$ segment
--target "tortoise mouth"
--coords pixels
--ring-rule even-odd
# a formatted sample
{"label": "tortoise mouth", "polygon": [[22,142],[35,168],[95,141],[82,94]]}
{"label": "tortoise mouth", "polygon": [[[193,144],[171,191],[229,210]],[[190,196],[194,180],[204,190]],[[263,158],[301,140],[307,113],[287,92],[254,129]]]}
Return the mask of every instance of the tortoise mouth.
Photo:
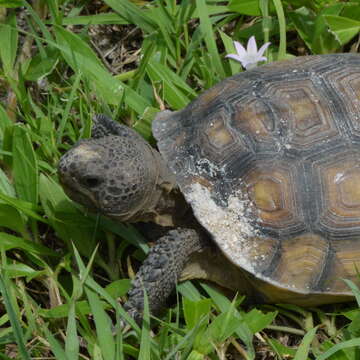
{"label": "tortoise mouth", "polygon": [[74,177],[67,178],[67,176],[60,176],[59,181],[67,196],[72,200],[86,208],[86,209],[92,213],[100,213],[100,214],[114,219],[120,221],[130,221],[134,214],[130,213],[127,211],[121,211],[121,209],[114,209],[114,206],[107,206],[91,191],[85,189],[80,186],[74,186],[76,178]]}
{"label": "tortoise mouth", "polygon": [[60,183],[66,194],[70,199],[82,205],[92,212],[102,212],[102,209],[99,208],[98,204],[93,198],[92,194],[89,192],[85,191],[81,188],[72,186],[74,182],[70,180],[67,181],[66,177],[60,176]]}

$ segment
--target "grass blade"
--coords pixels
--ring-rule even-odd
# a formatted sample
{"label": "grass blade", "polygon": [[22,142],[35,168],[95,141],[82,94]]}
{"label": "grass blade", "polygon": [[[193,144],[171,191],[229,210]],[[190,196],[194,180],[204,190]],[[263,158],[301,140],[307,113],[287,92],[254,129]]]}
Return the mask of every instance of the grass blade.
{"label": "grass blade", "polygon": [[78,72],[76,75],[68,100],[65,107],[61,121],[58,128],[57,135],[57,143],[60,143],[66,126],[67,120],[69,116],[75,97],[75,95],[78,90],[80,82],[81,76],[81,72]]}
{"label": "grass blade", "polygon": [[0,26],[0,43],[2,44],[0,48],[0,57],[4,71],[6,76],[10,77],[14,76],[13,72],[14,70],[14,66],[17,52],[18,42],[18,33],[16,29],[16,17],[14,11],[7,19],[7,23]]}
{"label": "grass blade", "polygon": [[117,79],[111,76],[105,69],[91,48],[78,36],[60,27],[56,27],[54,30],[59,44],[58,47],[61,51],[64,58],[67,62],[75,71],[79,71],[94,84],[97,91],[102,97],[105,102],[118,105],[121,98],[124,94],[124,100],[127,105],[141,115],[150,104],[144,97],[143,97]]}
{"label": "grass blade", "polygon": [[328,350],[324,353],[317,357],[316,360],[323,360],[327,359],[338,351],[341,350],[348,348],[355,347],[360,347],[360,339],[358,338],[354,338],[356,339],[353,339],[339,343],[335,345]]}
{"label": "grass blade", "polygon": [[125,25],[129,23],[129,22],[119,15],[115,13],[99,13],[101,14],[88,15],[65,17],[62,21],[62,25],[100,25],[109,24],[113,25],[114,24]]}
{"label": "grass blade", "polygon": [[28,352],[27,352],[24,340],[24,337],[21,326],[15,311],[9,291],[10,287],[8,284],[8,280],[6,276],[1,270],[0,275],[0,293],[2,294],[4,303],[11,325],[16,342],[18,346],[18,350],[23,360],[29,360],[31,359]]}
{"label": "grass blade", "polygon": [[46,336],[46,339],[49,343],[51,347],[51,350],[55,356],[57,360],[69,360],[65,352],[60,344],[56,339],[52,333],[48,330],[47,325],[44,325],[42,328]]}
{"label": "grass blade", "polygon": [[142,10],[131,2],[126,0],[104,0],[104,2],[108,4],[112,9],[119,13],[120,16],[124,18],[130,23],[134,24],[140,27],[143,31],[147,33],[151,33],[156,30],[156,26],[153,21],[150,17],[146,15],[146,12]]}
{"label": "grass blade", "polygon": [[149,306],[147,294],[144,288],[144,305],[143,318],[141,334],[140,349],[138,360],[150,360],[151,358],[151,347],[150,326],[150,319]]}
{"label": "grass blade", "polygon": [[213,65],[213,69],[221,80],[226,77],[222,62],[219,55],[216,43],[212,26],[209,16],[208,11],[205,0],[196,0],[197,8],[200,20],[200,28],[210,56],[212,65]]}
{"label": "grass blade", "polygon": [[351,290],[353,294],[354,295],[358,306],[360,307],[360,290],[357,285],[353,282],[349,280],[345,279],[342,280],[348,285],[348,286]]}
{"label": "grass blade", "polygon": [[[219,32],[225,48],[227,54],[233,53],[231,54],[236,53],[235,47],[233,43],[233,40],[226,34],[220,31]],[[229,63],[231,71],[231,75],[233,75],[239,73],[241,70],[241,64],[238,62],[233,61],[229,61]]]}
{"label": "grass blade", "polygon": [[278,55],[278,60],[285,59],[286,55],[286,21],[284,12],[281,1],[279,0],[273,0],[277,15],[279,24],[280,38],[279,50]]}
{"label": "grass blade", "polygon": [[313,340],[315,336],[317,329],[317,327],[314,327],[314,328],[307,332],[307,333],[304,337],[295,355],[294,360],[302,360],[307,359],[309,352],[311,343]]}
{"label": "grass blade", "polygon": [[66,332],[65,347],[65,351],[66,355],[69,360],[77,360],[79,357],[79,342],[77,332],[76,320],[75,315],[75,300],[73,297],[70,301],[67,326]]}
{"label": "grass blade", "polygon": [[8,250],[18,248],[16,249],[21,249],[27,252],[39,255],[52,256],[60,256],[56,252],[51,250],[45,246],[31,241],[25,240],[21,238],[4,232],[0,232],[0,242],[3,249]]}
{"label": "grass blade", "polygon": [[103,306],[97,294],[85,286],[85,291],[89,302],[94,319],[95,323],[97,339],[101,350],[102,356],[104,360],[111,360],[115,358],[115,345],[111,328],[111,321],[110,319],[104,310]]}
{"label": "grass blade", "polygon": [[20,198],[36,205],[38,201],[38,168],[37,160],[28,131],[26,131],[23,127],[15,126],[13,136],[13,171],[15,186],[17,193]]}

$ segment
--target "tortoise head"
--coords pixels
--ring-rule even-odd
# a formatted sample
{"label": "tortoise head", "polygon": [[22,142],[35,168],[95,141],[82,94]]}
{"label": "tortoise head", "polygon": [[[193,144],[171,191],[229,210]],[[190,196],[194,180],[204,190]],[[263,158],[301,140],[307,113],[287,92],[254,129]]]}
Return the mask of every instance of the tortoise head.
{"label": "tortoise head", "polygon": [[[170,191],[174,184],[174,180],[157,152],[151,148],[141,136],[131,129],[115,122],[103,115],[94,116],[93,138],[81,140],[60,159],[58,170],[60,181],[65,191],[70,198],[83,205],[89,209],[122,221],[148,221],[157,215],[165,187]],[[166,183],[170,186],[162,186]]]}

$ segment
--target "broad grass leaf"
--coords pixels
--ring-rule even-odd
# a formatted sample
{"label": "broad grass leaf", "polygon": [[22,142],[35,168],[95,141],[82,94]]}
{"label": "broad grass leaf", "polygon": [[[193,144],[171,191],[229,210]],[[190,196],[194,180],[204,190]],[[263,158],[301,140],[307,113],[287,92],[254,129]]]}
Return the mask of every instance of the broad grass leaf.
{"label": "broad grass leaf", "polygon": [[235,0],[231,0],[228,6],[231,12],[232,11],[237,12],[244,15],[259,16],[261,15],[261,12],[258,0],[245,0],[241,1]]}
{"label": "broad grass leaf", "polygon": [[52,352],[57,360],[69,360],[69,359],[66,354],[60,343],[49,330],[46,323],[42,326],[42,330],[45,334],[45,339],[49,342],[51,349]]}
{"label": "broad grass leaf", "polygon": [[[338,351],[335,353],[331,355],[330,359],[333,360],[356,360],[359,358],[355,356],[354,350],[358,350],[358,348],[354,349],[355,348],[346,348],[348,349]],[[335,343],[330,340],[325,340],[325,341],[321,343],[320,347],[316,351],[316,355],[320,355],[331,349],[334,345],[334,344]]]}
{"label": "broad grass leaf", "polygon": [[[196,94],[194,92],[181,78],[165,66],[155,62],[151,60],[148,64],[146,69],[147,73],[153,82],[162,84],[163,90],[162,88],[163,97],[170,105],[172,109],[177,110],[181,109],[187,105]],[[190,93],[191,97],[188,96]]]}
{"label": "broad grass leaf", "polygon": [[316,18],[315,14],[305,7],[298,8],[294,11],[289,13],[288,15],[292,22],[295,27],[298,34],[302,39],[305,43],[309,49],[311,49],[314,53],[318,53],[318,51],[313,45],[313,37],[315,26],[315,22]]}
{"label": "broad grass leaf", "polygon": [[264,313],[259,310],[255,308],[250,311],[251,312],[246,313],[243,315],[243,319],[248,325],[253,334],[254,334],[262,330],[273,322],[277,315],[277,312],[269,312],[264,314]]}
{"label": "broad grass leaf", "polygon": [[33,204],[37,204],[38,200],[38,165],[37,160],[29,134],[27,130],[20,126],[15,126],[13,134],[13,144],[12,148],[13,156],[13,171],[15,188],[17,193],[20,198]]}
{"label": "broad grass leaf", "polygon": [[158,37],[161,37],[164,42],[165,42],[167,50],[174,59],[177,55],[175,42],[178,40],[172,36],[175,31],[174,26],[174,18],[169,15],[169,14],[160,1],[159,6],[152,9],[151,13],[151,17],[154,22],[157,26],[159,34]]}
{"label": "broad grass leaf", "polygon": [[49,221],[55,230],[57,234],[67,245],[71,250],[71,243],[72,241],[83,255],[90,256],[95,246],[97,225],[91,219],[84,216],[77,208],[72,201],[68,199],[60,185],[50,178],[41,173],[39,182],[40,196],[40,200],[45,213],[47,216]]}
{"label": "broad grass leaf", "polygon": [[25,277],[27,277],[27,280],[30,279],[36,278],[37,276],[44,275],[44,272],[35,270],[29,266],[25,264],[19,263],[15,263],[17,264],[11,264],[3,265],[3,267],[6,271],[9,278]]}
{"label": "broad grass leaf", "polygon": [[[233,42],[232,38],[228,36],[228,35],[221,31],[219,31],[221,38],[225,47],[226,53],[228,54],[232,54],[236,53],[235,47]],[[241,65],[239,62],[233,61],[229,61],[229,65],[231,70],[231,75],[234,75],[240,72],[241,72]]]}
{"label": "broad grass leaf", "polygon": [[351,2],[349,3],[343,3],[343,9],[341,12],[341,16],[352,19],[357,20],[359,20],[360,18],[360,2],[359,2],[356,4],[355,2]]}
{"label": "broad grass leaf", "polygon": [[[208,3],[207,2],[207,7],[208,15],[211,16],[222,14],[222,15],[231,11],[228,6],[224,5],[212,5]],[[199,11],[196,7],[193,13],[192,18],[198,18],[199,16]]]}
{"label": "broad grass leaf", "polygon": [[7,204],[1,204],[0,202],[0,223],[2,227],[6,227],[10,229],[19,233],[23,233],[26,229],[26,224],[24,218],[17,209]]}
{"label": "broad grass leaf", "polygon": [[104,359],[115,359],[115,345],[112,333],[111,326],[112,323],[111,320],[104,310],[103,305],[96,293],[88,288],[85,288],[85,292],[89,302],[94,319],[96,330],[96,335],[97,341],[101,350],[102,355]]}
{"label": "broad grass leaf", "polygon": [[[250,358],[255,358],[255,352],[252,341],[253,335],[247,323],[245,323],[240,313],[236,309],[234,312],[234,316],[237,320],[239,324],[238,328],[236,329],[236,333],[245,344],[246,344]],[[226,297],[217,290],[210,286],[202,283],[201,285],[208,294],[223,313],[227,311],[231,307],[231,303],[227,297]]]}
{"label": "broad grass leaf", "polygon": [[204,354],[200,353],[197,351],[196,350],[192,350],[188,357],[187,356],[186,360],[204,360]]}
{"label": "broad grass leaf", "polygon": [[6,128],[13,126],[13,122],[10,119],[2,104],[0,104],[0,140],[3,141],[4,141],[5,132]]}
{"label": "broad grass leaf", "polygon": [[[210,285],[203,283],[201,283],[202,288],[206,291],[213,301],[218,308],[223,312],[227,311],[231,304],[231,302],[221,291]],[[240,297],[237,299],[237,303],[239,304],[243,301],[245,297],[243,296],[244,297]]]}
{"label": "broad grass leaf", "polygon": [[360,312],[357,313],[357,314],[350,324],[347,329],[351,334],[354,337],[359,337],[360,339]]}
{"label": "broad grass leaf", "polygon": [[[31,17],[32,20],[37,24],[43,35],[43,36],[50,45],[55,44],[51,33],[50,31],[39,15],[28,2],[24,2],[24,6],[25,6],[27,11]],[[40,51],[41,47],[38,41],[38,47]]]}
{"label": "broad grass leaf", "polygon": [[0,44],[1,42],[0,51],[0,57],[5,75],[11,78],[15,76],[14,70],[14,66],[17,52],[18,44],[18,34],[17,27],[16,16],[13,11],[7,18],[5,24],[0,24]]}
{"label": "broad grass leaf", "polygon": [[296,352],[294,359],[295,360],[302,360],[307,359],[307,358],[309,354],[311,342],[312,342],[315,336],[318,327],[314,327],[314,328],[308,331],[304,337]]}
{"label": "broad grass leaf", "polygon": [[348,286],[351,290],[356,299],[357,303],[357,304],[360,308],[360,290],[357,285],[353,282],[349,280],[345,279],[342,280],[348,285]]}
{"label": "broad grass leaf", "polygon": [[16,249],[20,249],[30,253],[46,256],[59,256],[57,253],[43,245],[27,240],[15,236],[4,232],[0,232],[0,244],[1,248],[5,250]]}
{"label": "broad grass leaf", "polygon": [[339,49],[340,45],[335,36],[333,32],[328,31],[328,25],[325,19],[326,15],[339,15],[342,9],[342,4],[337,4],[334,6],[330,6],[322,10],[321,13],[316,16],[315,24],[312,35],[312,48],[313,52],[320,54],[330,53],[334,52]]}
{"label": "broad grass leaf", "polygon": [[57,131],[57,143],[61,143],[63,134],[66,127],[67,122],[74,102],[77,96],[77,93],[79,89],[80,81],[82,77],[82,74],[83,73],[79,72],[75,75],[75,79],[72,85],[71,91],[66,103],[66,105],[62,114],[62,118],[59,124]]}
{"label": "broad grass leaf", "polygon": [[122,25],[130,24],[128,21],[118,14],[114,13],[102,13],[98,14],[91,15],[73,16],[69,16],[62,19],[62,24],[65,25],[103,25],[107,24],[111,25],[115,24]]}
{"label": "broad grass leaf", "polygon": [[53,71],[57,64],[59,59],[59,51],[47,51],[47,55],[45,59],[42,54],[38,54],[33,57],[27,67],[24,76],[25,80],[30,81],[37,81],[48,75]]}
{"label": "broad grass leaf", "polygon": [[324,16],[325,20],[329,27],[331,32],[333,33],[340,44],[343,45],[347,43],[355,36],[359,33],[360,29],[360,21],[355,20],[347,18],[341,16],[329,15]]}
{"label": "broad grass leaf", "polygon": [[[58,319],[65,318],[68,316],[69,310],[70,305],[67,303],[68,304],[59,305],[54,307],[50,309],[39,309],[39,315],[45,318],[54,319]],[[82,301],[76,301],[76,311],[77,315],[81,314],[82,315],[86,315],[90,314],[91,310],[88,301],[84,300],[80,300]]]}
{"label": "broad grass leaf", "polygon": [[177,291],[182,294],[182,296],[192,301],[197,301],[201,300],[201,295],[199,291],[197,289],[192,283],[191,281],[184,281],[184,282],[177,284]]}
{"label": "broad grass leaf", "polygon": [[226,75],[223,66],[222,61],[219,54],[216,42],[215,35],[208,12],[205,0],[196,0],[196,6],[198,11],[200,22],[200,29],[202,34],[208,51],[210,56],[212,66],[213,74],[215,78],[224,79]]}
{"label": "broad grass leaf", "polygon": [[35,212],[39,209],[38,208],[35,204],[22,200],[8,196],[3,193],[0,192],[0,200],[1,200],[6,203],[32,218],[42,222],[44,223],[48,223],[48,221],[42,217]]}
{"label": "broad grass leaf", "polygon": [[125,311],[118,303],[118,302],[111,297],[106,291],[87,274],[85,278],[84,275],[87,271],[85,266],[76,248],[74,248],[74,252],[77,265],[80,271],[81,276],[86,286],[87,286],[94,291],[110,304],[114,308],[115,308],[120,315],[130,324],[137,334],[140,334],[140,330],[138,326],[132,318]]}
{"label": "broad grass leaf", "polygon": [[124,239],[128,242],[141,250],[143,254],[147,254],[149,250],[149,246],[144,238],[136,228],[130,224],[126,224],[120,223],[105,217],[101,217],[99,220],[99,226],[104,230],[112,232],[118,235]]}
{"label": "broad grass leaf", "polygon": [[241,322],[237,316],[235,316],[235,301],[233,301],[227,310],[216,317],[209,325],[201,338],[197,348],[200,353],[206,354],[210,353],[214,345],[222,343],[232,335],[238,328],[242,326]]}
{"label": "broad grass leaf", "polygon": [[185,321],[188,329],[192,329],[201,319],[207,316],[208,318],[210,311],[211,307],[211,303],[212,303],[210,299],[204,299],[197,301],[192,301],[186,298],[183,298],[183,309]]}
{"label": "broad grass leaf", "polygon": [[10,321],[13,332],[13,334],[17,344],[19,354],[23,360],[29,360],[31,359],[25,345],[26,339],[23,334],[22,327],[19,320],[20,316],[17,305],[15,297],[11,293],[10,285],[10,281],[3,270],[0,273],[0,292],[2,295],[4,305]]}
{"label": "broad grass leaf", "polygon": [[169,84],[172,84],[176,86],[183,91],[184,94],[188,97],[189,101],[197,97],[197,93],[178,75],[173,71],[169,68],[161,64],[156,63],[153,59],[150,62],[152,66],[157,68],[157,75],[159,76],[159,80],[164,79],[162,80],[166,80]]}
{"label": "broad grass leaf", "polygon": [[151,355],[151,346],[150,323],[150,318],[149,303],[147,294],[145,289],[144,287],[143,297],[144,295],[143,315],[141,332],[140,343],[140,350],[138,358],[138,360],[151,360],[152,356]]}
{"label": "broad grass leaf", "polygon": [[[327,359],[331,357],[339,351],[342,350],[355,347],[360,347],[360,338],[357,338],[349,340],[336,344],[324,353],[319,356],[316,357],[316,360],[323,360]],[[297,359],[293,358],[295,359],[293,360],[299,360]]]}
{"label": "broad grass leaf", "polygon": [[117,299],[122,296],[126,295],[131,286],[131,280],[129,279],[119,279],[112,282],[108,285],[105,287],[105,291],[109,294],[115,299]]}
{"label": "broad grass leaf", "polygon": [[354,309],[351,309],[342,311],[340,314],[344,316],[348,319],[352,321],[353,320],[357,317],[358,313],[360,313],[360,309],[358,308]]}
{"label": "broad grass leaf", "polygon": [[267,338],[267,342],[276,353],[279,357],[280,359],[282,358],[286,359],[291,356],[292,357],[294,357],[296,353],[296,349],[290,348],[285,346],[277,340],[275,339]]}
{"label": "broad grass leaf", "polygon": [[0,192],[1,192],[11,197],[15,197],[16,195],[15,190],[13,186],[7,176],[5,172],[0,168]]}
{"label": "broad grass leaf", "polygon": [[280,40],[277,60],[281,60],[286,58],[286,34],[287,36],[286,29],[286,19],[283,6],[281,0],[273,0],[272,2],[274,5],[276,12],[279,24],[279,32]]}
{"label": "broad grass leaf", "polygon": [[134,24],[141,28],[145,33],[153,33],[156,29],[156,25],[152,19],[148,16],[144,10],[137,6],[133,3],[127,0],[104,0],[105,3],[118,13],[130,23]]}
{"label": "broad grass leaf", "polygon": [[142,115],[140,119],[137,120],[133,127],[136,131],[140,133],[147,141],[151,141],[152,137],[152,131],[151,127],[152,121],[157,113],[158,113],[160,109],[152,107],[148,107]]}
{"label": "broad grass leaf", "polygon": [[20,7],[24,5],[24,1],[22,0],[0,0],[0,7],[13,8]]}
{"label": "broad grass leaf", "polygon": [[67,323],[65,343],[65,351],[66,355],[69,360],[79,360],[79,350],[80,346],[77,331],[75,312],[75,300],[71,298],[70,302],[69,311],[67,318]]}

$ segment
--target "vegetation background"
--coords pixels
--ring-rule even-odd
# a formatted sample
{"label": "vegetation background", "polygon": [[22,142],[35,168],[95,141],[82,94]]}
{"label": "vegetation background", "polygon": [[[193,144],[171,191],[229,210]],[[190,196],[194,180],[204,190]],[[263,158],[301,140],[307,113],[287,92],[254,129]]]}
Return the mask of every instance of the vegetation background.
{"label": "vegetation background", "polygon": [[[360,41],[360,1],[314,0],[153,0],[58,0],[44,1],[0,0],[0,291],[2,298],[0,309],[0,359],[177,359],[313,359],[360,360],[360,291],[348,281],[358,302],[308,309],[287,305],[250,307],[242,305],[243,296],[235,296],[232,301],[216,288],[201,282],[187,282],[179,285],[172,305],[161,319],[151,319],[147,310],[141,328],[127,317],[122,308],[131,278],[148,251],[149,244],[135,227],[89,214],[67,198],[58,182],[56,169],[59,157],[79,139],[90,137],[92,115],[99,112],[108,114],[133,127],[153,144],[150,127],[154,115],[162,107],[181,109],[200,93],[226,77],[241,71],[240,64],[225,58],[226,53],[234,53],[233,39],[244,43],[254,34],[259,44],[272,41],[266,57],[271,61],[309,54],[341,52],[358,52]],[[129,324],[121,328],[120,314]]]}

